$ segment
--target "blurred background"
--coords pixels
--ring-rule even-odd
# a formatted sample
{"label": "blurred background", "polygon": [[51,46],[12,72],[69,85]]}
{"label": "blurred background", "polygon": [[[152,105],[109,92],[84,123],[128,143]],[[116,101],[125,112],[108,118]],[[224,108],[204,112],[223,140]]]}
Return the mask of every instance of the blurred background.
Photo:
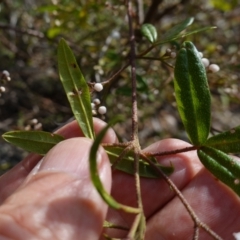
{"label": "blurred background", "polygon": [[[1,0],[0,5],[0,72],[6,70],[10,73],[11,81],[0,80],[6,91],[1,93],[0,102],[0,135],[7,131],[21,129],[41,129],[45,131],[52,131],[61,126],[72,117],[71,111],[58,76],[57,63],[57,47],[60,38],[65,38],[73,50],[82,71],[87,81],[92,82],[101,82],[107,80],[126,63],[126,57],[129,51],[128,38],[128,25],[124,1],[107,1],[85,0],[80,1],[60,0]],[[221,131],[240,125],[240,95],[239,91],[240,83],[240,0],[229,1],[219,0],[138,0],[133,7],[134,11],[134,24],[138,41],[137,52],[140,52],[150,46],[146,39],[141,37],[139,30],[140,23],[151,23],[157,28],[159,39],[175,25],[189,17],[194,17],[194,23],[186,30],[190,31],[209,26],[216,26],[216,29],[198,33],[170,43],[156,47],[149,55],[156,58],[164,54],[168,48],[176,50],[184,40],[191,40],[209,61],[220,66],[220,71],[216,73],[207,72],[212,98],[212,128]],[[137,66],[139,121],[139,136],[142,147],[164,138],[172,137],[187,140],[184,130],[177,111],[173,90],[173,69],[160,61],[138,60]],[[108,109],[105,119],[107,121],[117,114],[122,113],[125,117],[126,121],[115,127],[117,133],[122,140],[130,140],[131,118],[131,94],[130,71],[126,68],[113,83],[97,96]],[[3,141],[0,136],[0,166],[1,172],[5,171],[22,159],[27,153]],[[169,59],[167,63],[174,64],[175,59]]]}

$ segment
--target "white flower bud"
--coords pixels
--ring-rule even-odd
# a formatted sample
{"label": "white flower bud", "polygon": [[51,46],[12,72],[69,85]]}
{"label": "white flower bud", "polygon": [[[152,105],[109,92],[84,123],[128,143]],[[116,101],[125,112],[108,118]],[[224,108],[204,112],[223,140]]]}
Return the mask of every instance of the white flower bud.
{"label": "white flower bud", "polygon": [[40,123],[36,123],[38,124],[34,125],[34,130],[41,130],[42,128],[42,124]]}
{"label": "white flower bud", "polygon": [[24,130],[28,131],[31,130],[31,126],[29,125],[28,125],[24,127]]}
{"label": "white flower bud", "polygon": [[220,69],[220,67],[216,64],[210,64],[208,68],[209,68],[210,71],[214,73],[219,71]]}
{"label": "white flower bud", "polygon": [[0,92],[5,92],[6,91],[5,87],[1,86],[0,88]]}
{"label": "white flower bud", "polygon": [[168,54],[172,52],[172,51],[169,47],[167,50],[166,48],[166,53],[168,53]]}
{"label": "white flower bud", "polygon": [[95,103],[91,103],[92,110],[93,109],[95,108]]}
{"label": "white flower bud", "polygon": [[93,100],[93,103],[97,105],[99,105],[101,103],[99,99],[98,100],[97,98]]}
{"label": "white flower bud", "polygon": [[5,78],[8,80],[6,81],[11,81],[11,78],[9,77]]}
{"label": "white flower bud", "polygon": [[115,30],[113,30],[111,34],[113,38],[118,39],[120,38],[120,34],[119,31]]}
{"label": "white flower bud", "polygon": [[94,115],[98,115],[97,114],[96,110],[92,110],[92,114]]}
{"label": "white flower bud", "polygon": [[98,113],[101,114],[105,114],[107,112],[107,108],[104,106],[100,106],[98,109]]}
{"label": "white flower bud", "polygon": [[103,89],[103,85],[100,83],[96,83],[94,86],[94,90],[98,92],[102,91]]}
{"label": "white flower bud", "polygon": [[198,52],[200,58],[203,58],[203,53],[202,52]]}
{"label": "white flower bud", "polygon": [[30,124],[36,125],[38,122],[39,121],[35,118],[30,120]]}
{"label": "white flower bud", "polygon": [[171,52],[170,55],[171,58],[176,58],[176,52]]}
{"label": "white flower bud", "polygon": [[207,58],[203,58],[201,59],[204,66],[207,67],[208,67],[210,62],[209,61]]}
{"label": "white flower bud", "polygon": [[2,73],[5,77],[9,77],[10,75],[10,74],[7,70],[3,70]]}

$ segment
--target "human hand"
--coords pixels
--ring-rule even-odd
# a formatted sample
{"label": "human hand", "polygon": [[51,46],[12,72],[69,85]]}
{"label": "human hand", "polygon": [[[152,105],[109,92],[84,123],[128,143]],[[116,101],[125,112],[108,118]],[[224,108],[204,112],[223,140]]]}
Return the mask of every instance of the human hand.
{"label": "human hand", "polygon": [[[119,225],[129,227],[133,219],[133,215],[109,209],[107,214],[107,206],[100,198],[90,180],[88,162],[88,152],[92,143],[89,139],[81,138],[82,134],[79,130],[76,122],[72,122],[57,132],[68,138],[74,138],[62,142],[56,146],[40,161],[41,157],[35,155],[31,155],[21,162],[11,170],[0,178],[0,199],[1,203],[0,212],[0,239],[91,239],[99,239],[101,234],[104,219]],[[206,223],[224,239],[233,239],[232,232],[240,232],[240,205],[238,197],[222,184],[214,179],[201,165],[194,151],[160,158],[161,163],[169,165],[171,161],[176,170],[170,177],[182,192],[201,220]],[[163,179],[142,179],[141,184],[144,209],[147,220],[146,239],[191,239],[193,230],[193,224],[189,216],[179,200],[175,196]],[[100,149],[98,162],[100,178],[106,190],[110,191],[112,183],[112,195],[118,201],[126,205],[136,206],[134,183],[134,177],[115,170],[112,178],[109,161],[104,151]],[[174,139],[166,139],[158,142],[148,147],[147,152],[156,152],[162,149],[171,150],[188,146],[185,142]],[[112,237],[123,237],[127,235],[125,231],[109,229],[105,231]],[[116,141],[115,134],[111,130],[103,141],[110,143]],[[97,132],[105,125],[102,121],[94,119],[95,132]],[[200,239],[212,239],[205,234],[201,232]]]}

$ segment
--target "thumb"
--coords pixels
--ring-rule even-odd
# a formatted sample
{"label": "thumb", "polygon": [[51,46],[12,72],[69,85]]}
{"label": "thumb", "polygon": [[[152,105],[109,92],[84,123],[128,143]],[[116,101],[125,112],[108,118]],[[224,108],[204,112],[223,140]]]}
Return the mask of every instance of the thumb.
{"label": "thumb", "polygon": [[[60,143],[51,150],[49,152],[38,166],[28,177],[24,183],[6,200],[0,208],[0,238],[4,237],[10,239],[72,239],[99,239],[102,229],[103,222],[106,216],[107,206],[102,200],[92,184],[90,179],[88,155],[92,143],[91,140],[84,138],[73,138]],[[106,190],[110,192],[111,184],[111,173],[109,161],[107,156],[102,147],[98,153],[98,167],[101,180]]]}

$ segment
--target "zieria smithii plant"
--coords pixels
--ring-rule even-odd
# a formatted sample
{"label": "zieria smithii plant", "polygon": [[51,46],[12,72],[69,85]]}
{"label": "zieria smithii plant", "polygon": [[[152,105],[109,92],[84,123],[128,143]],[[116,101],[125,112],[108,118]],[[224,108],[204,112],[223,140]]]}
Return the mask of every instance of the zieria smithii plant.
{"label": "zieria smithii plant", "polygon": [[[58,46],[58,66],[60,79],[62,83],[73,113],[85,137],[89,138],[94,140],[89,157],[90,169],[92,181],[100,195],[109,207],[132,214],[134,219],[129,229],[122,226],[116,226],[112,223],[105,221],[103,228],[119,228],[126,231],[126,239],[144,239],[146,230],[146,217],[144,213],[140,180],[142,178],[162,178],[169,186],[169,191],[173,191],[180,200],[193,221],[194,227],[188,226],[193,229],[192,239],[199,239],[199,229],[203,230],[214,239],[222,239],[218,234],[210,229],[205,223],[201,221],[175,184],[169,177],[174,171],[174,164],[162,165],[158,163],[157,157],[177,154],[195,150],[203,166],[219,180],[240,196],[240,163],[228,154],[240,153],[240,126],[225,132],[210,136],[211,122],[211,100],[206,71],[217,72],[220,68],[215,64],[210,64],[208,59],[203,57],[192,42],[181,40],[190,35],[215,28],[213,26],[182,33],[193,23],[194,18],[188,18],[174,27],[164,35],[159,37],[156,28],[150,24],[142,24],[140,33],[149,41],[150,46],[142,52],[136,52],[137,44],[135,35],[136,31],[133,27],[133,11],[131,1],[127,0],[126,5],[126,12],[128,17],[129,39],[130,50],[123,66],[107,80],[100,83],[89,83],[85,80],[72,51],[65,40],[61,39]],[[158,60],[163,62],[174,71],[174,88],[177,108],[189,140],[192,146],[169,151],[149,152],[142,149],[139,142],[138,127],[137,74],[136,76],[137,63],[138,59]],[[132,132],[130,141],[108,144],[101,143],[108,129],[116,123],[123,120],[122,116],[112,119],[100,133],[96,135],[93,128],[93,115],[99,114],[103,116],[107,113],[107,109],[98,98],[91,100],[93,93],[102,91],[107,84],[113,83],[122,72],[128,68],[131,70]],[[107,153],[113,168],[134,176],[136,193],[136,207],[126,205],[119,202],[104,189],[98,173],[96,155],[101,144]],[[65,139],[62,136],[48,132],[38,131],[13,131],[4,133],[3,138],[7,141],[28,151],[44,155],[54,146]],[[179,41],[181,47],[175,50],[167,49],[166,53],[158,58],[149,57],[148,54],[159,46],[173,42]],[[166,61],[173,58],[177,59],[174,66]],[[117,239],[112,236],[105,234],[106,239]],[[153,191],[161,191],[161,186],[157,189]]]}

